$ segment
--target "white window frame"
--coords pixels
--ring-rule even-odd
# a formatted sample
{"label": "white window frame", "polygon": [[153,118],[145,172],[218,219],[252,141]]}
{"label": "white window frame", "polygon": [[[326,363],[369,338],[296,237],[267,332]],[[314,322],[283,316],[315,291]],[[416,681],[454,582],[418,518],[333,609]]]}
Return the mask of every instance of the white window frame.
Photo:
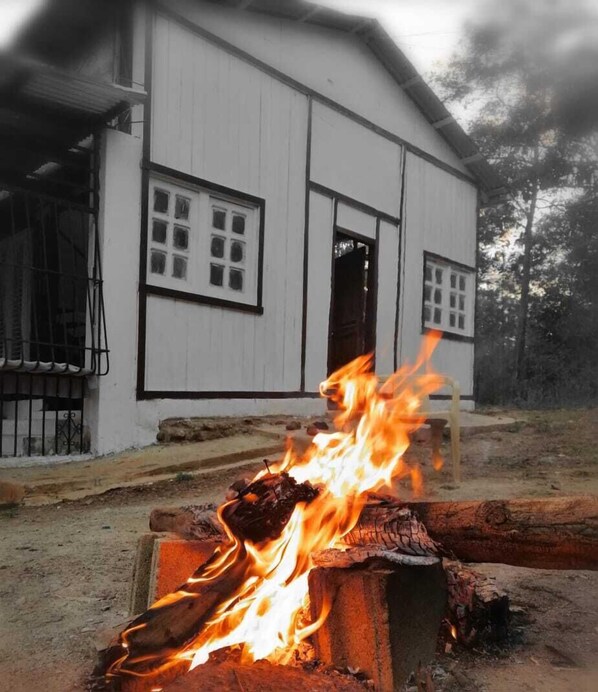
{"label": "white window frame", "polygon": [[434,329],[439,330],[450,336],[471,340],[474,334],[475,289],[476,269],[425,251],[423,264],[422,325],[423,329]]}
{"label": "white window frame", "polygon": [[[177,176],[151,171],[149,178],[149,187],[147,217],[147,262],[146,283],[150,290],[154,287],[173,294],[179,292],[189,299],[225,307],[238,307],[261,313],[261,284],[263,253],[263,229],[264,201],[247,195],[186,176],[182,180]],[[174,211],[177,194],[190,200],[188,220],[175,219]],[[174,243],[174,226],[188,228],[188,248],[175,248]],[[162,190],[170,195],[167,213],[156,211],[154,201],[155,190]],[[166,254],[164,275],[152,271],[152,254],[161,252]],[[167,223],[165,244],[154,240],[153,228],[155,221]],[[186,276],[182,278],[173,275],[175,256],[186,260]],[[225,229],[215,228],[213,221],[214,207],[225,212]],[[215,285],[211,272],[211,264],[223,267],[222,285]],[[223,238],[224,257],[214,257],[213,237]],[[243,233],[232,231],[234,217],[244,217]],[[242,276],[242,287],[238,280]]]}

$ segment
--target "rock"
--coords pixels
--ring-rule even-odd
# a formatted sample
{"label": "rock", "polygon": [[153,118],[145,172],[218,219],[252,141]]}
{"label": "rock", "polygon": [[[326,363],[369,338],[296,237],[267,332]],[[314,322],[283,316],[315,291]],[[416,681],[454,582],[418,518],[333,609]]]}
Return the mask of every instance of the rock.
{"label": "rock", "polygon": [[290,431],[299,430],[301,427],[301,423],[298,421],[292,421],[286,424],[286,429]]}
{"label": "rock", "polygon": [[306,428],[306,431],[307,435],[314,436],[320,432],[320,430],[316,427],[312,425],[311,425]]}
{"label": "rock", "polygon": [[311,424],[319,430],[329,430],[329,424],[324,421],[315,421]]}
{"label": "rock", "polygon": [[5,506],[13,506],[21,503],[25,494],[25,487],[20,484],[7,481],[0,481],[0,507]]}

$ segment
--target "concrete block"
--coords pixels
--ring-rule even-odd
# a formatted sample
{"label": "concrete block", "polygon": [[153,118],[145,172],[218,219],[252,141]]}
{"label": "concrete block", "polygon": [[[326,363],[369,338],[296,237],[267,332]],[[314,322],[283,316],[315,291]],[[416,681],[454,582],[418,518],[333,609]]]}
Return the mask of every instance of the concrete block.
{"label": "concrete block", "polygon": [[181,539],[159,538],[154,545],[153,558],[149,588],[150,604],[168,594],[178,589],[194,573],[196,569],[210,558],[219,543],[214,541],[189,541]]}
{"label": "concrete block", "polygon": [[326,601],[331,602],[331,610],[324,624],[313,636],[317,657],[325,663],[337,667],[358,668],[372,678],[376,691],[393,692],[400,690],[410,675],[420,664],[425,665],[434,658],[438,633],[446,606],[446,579],[441,563],[430,566],[400,566],[396,567],[362,566],[348,569],[324,568],[312,570],[309,579],[310,598],[313,617],[317,616]]}
{"label": "concrete block", "polygon": [[142,535],[138,542],[137,552],[129,601],[129,611],[132,616],[142,613],[158,599],[177,589],[192,575],[194,571],[210,557],[218,544],[216,541],[190,541],[179,539],[174,539],[169,535],[154,533]]}

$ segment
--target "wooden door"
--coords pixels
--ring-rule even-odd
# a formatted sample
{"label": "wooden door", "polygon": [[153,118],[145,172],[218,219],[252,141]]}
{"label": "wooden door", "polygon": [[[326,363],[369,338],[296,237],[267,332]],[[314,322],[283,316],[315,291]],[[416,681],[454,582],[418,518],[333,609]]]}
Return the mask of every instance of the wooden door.
{"label": "wooden door", "polygon": [[332,298],[333,301],[329,350],[329,373],[333,371],[365,352],[366,342],[366,267],[367,247],[360,246],[334,259],[334,282]]}

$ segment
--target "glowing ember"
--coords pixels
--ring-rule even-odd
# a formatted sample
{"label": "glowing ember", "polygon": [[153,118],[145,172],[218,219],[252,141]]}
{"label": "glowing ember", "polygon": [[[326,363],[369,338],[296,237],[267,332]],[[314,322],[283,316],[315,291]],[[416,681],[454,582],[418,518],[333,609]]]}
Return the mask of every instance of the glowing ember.
{"label": "glowing ember", "polygon": [[[273,473],[285,472],[298,483],[308,483],[318,490],[312,500],[297,502],[280,536],[256,542],[239,539],[223,519],[227,508],[237,500],[222,506],[218,513],[229,539],[199,576],[188,580],[189,588],[210,582],[231,570],[242,568],[242,583],[220,601],[193,641],[181,650],[163,652],[158,656],[130,657],[127,645],[128,637],[137,628],[133,626],[121,635],[122,655],[109,672],[116,675],[128,672],[135,675],[134,665],[151,657],[163,667],[188,662],[190,669],[205,663],[212,652],[225,647],[242,646],[242,660],[249,661],[265,658],[284,663],[299,642],[318,628],[328,614],[326,606],[315,623],[304,617],[308,603],[308,575],[313,566],[312,554],[330,548],[354,527],[370,492],[390,484],[393,479],[410,477],[415,493],[421,489],[422,479],[419,468],[407,466],[402,456],[409,445],[409,434],[422,424],[421,403],[423,398],[441,386],[441,379],[428,370],[415,376],[427,363],[440,335],[432,334],[426,338],[421,354],[414,366],[404,366],[381,386],[372,370],[371,356],[359,357],[330,376],[320,387],[322,395],[330,398],[337,404],[336,433],[318,433],[304,456],[299,457],[290,449]],[[182,590],[168,596],[152,606],[152,611],[166,607],[178,599],[194,599],[202,596]],[[253,480],[270,477],[265,470]],[[243,501],[254,501],[250,492]]]}

